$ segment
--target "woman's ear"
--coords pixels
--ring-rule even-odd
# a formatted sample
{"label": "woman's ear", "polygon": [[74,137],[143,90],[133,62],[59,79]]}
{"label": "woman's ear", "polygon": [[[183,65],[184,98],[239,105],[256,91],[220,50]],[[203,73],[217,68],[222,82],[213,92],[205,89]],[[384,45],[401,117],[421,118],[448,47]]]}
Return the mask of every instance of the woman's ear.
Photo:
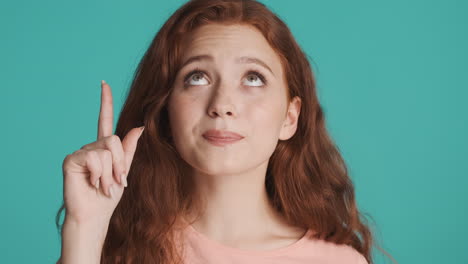
{"label": "woman's ear", "polygon": [[295,133],[297,129],[298,118],[299,118],[301,106],[301,99],[297,96],[295,96],[291,101],[289,104],[287,114],[282,126],[281,129],[279,137],[280,140],[286,140],[292,137]]}

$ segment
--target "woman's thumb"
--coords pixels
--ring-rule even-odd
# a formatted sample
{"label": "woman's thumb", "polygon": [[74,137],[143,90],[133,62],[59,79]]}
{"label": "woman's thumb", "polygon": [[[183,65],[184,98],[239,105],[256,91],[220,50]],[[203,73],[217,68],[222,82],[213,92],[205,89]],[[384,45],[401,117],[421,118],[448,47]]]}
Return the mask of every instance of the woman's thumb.
{"label": "woman's thumb", "polygon": [[141,127],[134,128],[128,132],[128,133],[123,140],[122,143],[126,161],[127,163],[127,171],[128,171],[132,162],[134,154],[136,150],[138,141],[141,136],[143,132],[145,127],[141,125]]}

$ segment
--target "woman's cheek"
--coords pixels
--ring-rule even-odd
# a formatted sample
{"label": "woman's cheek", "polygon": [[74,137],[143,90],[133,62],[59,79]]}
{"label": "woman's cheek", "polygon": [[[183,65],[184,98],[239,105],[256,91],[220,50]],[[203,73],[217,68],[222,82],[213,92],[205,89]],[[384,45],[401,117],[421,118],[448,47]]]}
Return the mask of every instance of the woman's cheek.
{"label": "woman's cheek", "polygon": [[249,115],[249,123],[254,124],[255,129],[257,134],[264,135],[264,140],[272,140],[276,141],[278,136],[279,131],[281,127],[282,122],[281,115],[282,117],[281,106],[279,105],[275,106],[274,102],[269,104],[260,104],[250,110],[251,115]]}

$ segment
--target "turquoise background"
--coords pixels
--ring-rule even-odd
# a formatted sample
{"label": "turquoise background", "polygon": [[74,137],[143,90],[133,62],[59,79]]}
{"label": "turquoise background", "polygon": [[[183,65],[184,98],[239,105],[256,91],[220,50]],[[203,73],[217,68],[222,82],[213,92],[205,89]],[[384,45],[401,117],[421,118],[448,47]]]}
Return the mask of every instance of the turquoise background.
{"label": "turquoise background", "polygon": [[[468,102],[468,28],[468,1],[437,1],[405,0],[383,1],[276,1],[263,1],[286,22],[312,62],[317,79],[319,96],[324,108],[329,129],[344,156],[355,184],[358,204],[362,211],[371,215],[376,223],[376,237],[384,248],[400,263],[468,263],[468,204]],[[0,250],[2,263],[53,263],[60,255],[59,237],[54,224],[54,217],[62,199],[62,163],[65,156],[96,139],[101,79],[108,81],[114,91],[115,123],[138,61],[161,25],[184,1],[50,1],[4,1],[0,10],[0,60],[2,129],[0,210],[1,216]],[[391,263],[376,253],[377,263]]]}

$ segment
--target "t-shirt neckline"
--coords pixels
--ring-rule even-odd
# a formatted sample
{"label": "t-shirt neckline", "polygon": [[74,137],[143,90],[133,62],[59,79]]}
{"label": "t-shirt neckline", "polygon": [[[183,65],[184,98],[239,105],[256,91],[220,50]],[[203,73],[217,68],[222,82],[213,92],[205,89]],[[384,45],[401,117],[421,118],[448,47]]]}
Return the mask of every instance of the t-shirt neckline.
{"label": "t-shirt neckline", "polygon": [[262,256],[267,257],[274,256],[283,255],[289,252],[302,246],[306,241],[312,234],[312,230],[308,229],[306,233],[298,240],[291,244],[280,248],[267,250],[247,250],[228,246],[216,241],[211,239],[203,234],[199,232],[190,224],[187,226],[187,230],[197,238],[210,247],[212,247],[224,253],[232,255]]}

